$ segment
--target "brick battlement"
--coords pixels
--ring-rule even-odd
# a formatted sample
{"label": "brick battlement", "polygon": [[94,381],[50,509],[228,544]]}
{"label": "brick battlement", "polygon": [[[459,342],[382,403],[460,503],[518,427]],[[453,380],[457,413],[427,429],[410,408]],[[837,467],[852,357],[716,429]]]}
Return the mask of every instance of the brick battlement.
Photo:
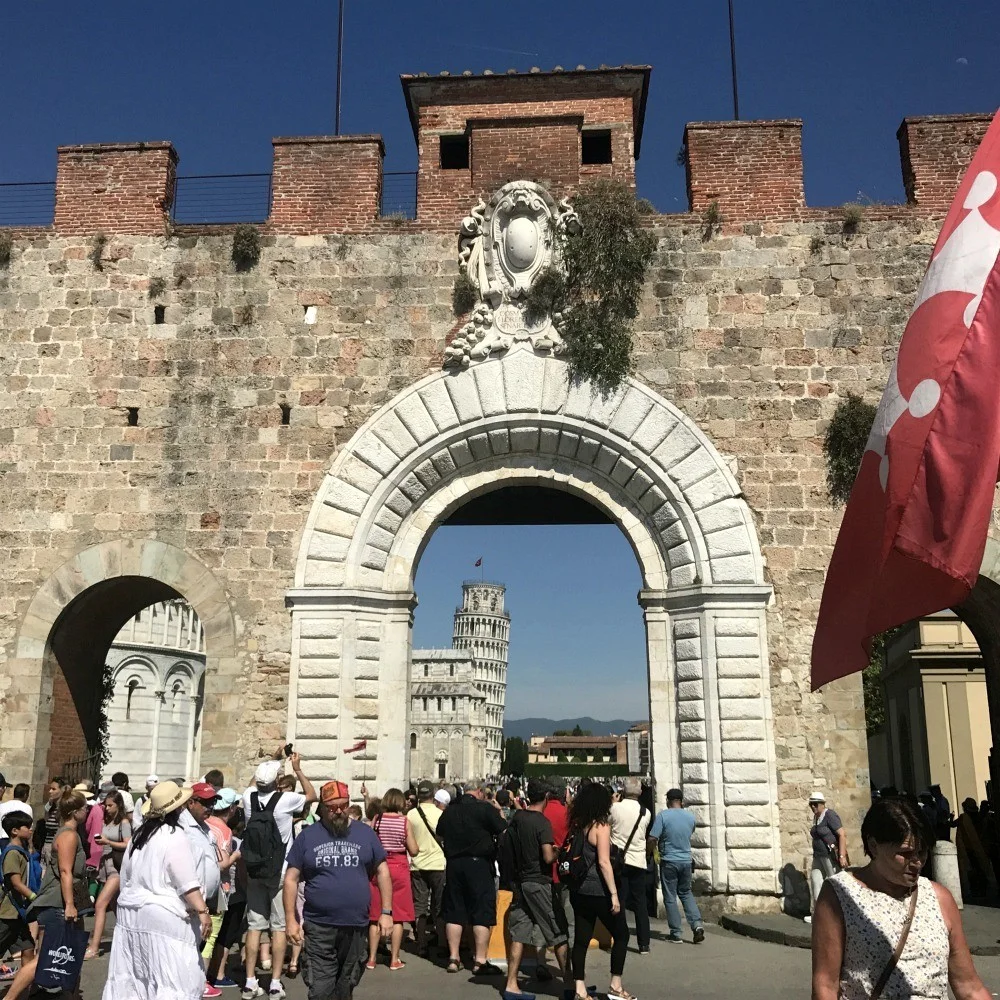
{"label": "brick battlement", "polygon": [[[634,187],[650,74],[648,65],[585,70],[451,76],[403,75],[401,81],[418,149],[417,221],[380,221],[384,146],[380,135],[275,138],[270,215],[261,230],[277,234],[374,233],[388,230],[453,232],[474,203],[515,177],[541,181],[561,198],[595,178],[611,177]],[[684,130],[689,210],[702,215],[715,202],[726,223],[790,221],[821,218],[823,211],[805,206],[799,118],[762,121],[692,122]],[[172,227],[169,214],[179,158],[169,142],[59,146],[53,231],[62,234],[165,234],[192,226]],[[932,217],[944,215],[960,177],[989,124],[990,115],[907,117],[897,131],[908,210]]]}

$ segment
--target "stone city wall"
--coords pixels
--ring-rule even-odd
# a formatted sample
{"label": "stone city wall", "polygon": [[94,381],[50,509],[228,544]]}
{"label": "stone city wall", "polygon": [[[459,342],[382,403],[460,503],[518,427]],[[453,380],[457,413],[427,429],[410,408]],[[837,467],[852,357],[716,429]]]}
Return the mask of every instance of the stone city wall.
{"label": "stone city wall", "polygon": [[[275,210],[257,267],[237,273],[230,259],[231,235],[221,228],[172,230],[148,205],[161,197],[160,181],[146,177],[136,198],[112,190],[118,167],[108,169],[95,192],[78,175],[104,162],[99,146],[60,150],[60,186],[72,175],[77,202],[58,196],[55,227],[16,231],[12,260],[0,273],[0,492],[5,569],[0,584],[0,727],[7,777],[41,780],[45,768],[31,755],[33,702],[16,699],[10,664],[28,604],[56,569],[81,550],[110,540],[156,538],[200,560],[222,585],[233,615],[236,648],[225,690],[209,677],[201,766],[222,766],[230,783],[246,779],[259,756],[284,741],[291,636],[285,604],[307,513],[333,456],[363,422],[399,391],[440,366],[444,345],[460,324],[451,310],[458,218],[390,225],[337,211],[314,212],[325,188],[283,179],[302,199],[281,217],[276,171]],[[752,129],[700,124],[688,130],[689,185],[696,208],[717,200],[724,222],[709,233],[700,214],[650,217],[659,241],[635,333],[637,377],[686,412],[731,461],[755,520],[775,601],[766,615],[784,860],[801,866],[808,852],[804,800],[819,785],[852,827],[867,802],[867,758],[860,679],[852,678],[809,693],[809,652],[824,576],[841,514],[826,497],[822,434],[839,398],[852,391],[877,400],[941,221],[941,212],[985,120],[962,118],[960,155],[948,120],[903,127],[904,166],[914,203],[871,209],[854,234],[845,234],[839,211],[805,208],[787,175],[776,184],[773,204],[745,197],[772,149]],[[366,137],[355,143],[302,143],[311,170],[327,150],[355,161],[369,211],[382,147]],[[711,130],[737,154],[738,135],[752,138],[740,170],[699,178],[700,143]],[[158,178],[175,169],[170,152],[158,144],[133,148],[128,170],[147,163]],[[73,729],[68,689],[48,678],[39,697],[55,701],[54,732]],[[719,657],[731,657],[730,686],[739,697],[739,627],[716,635]],[[782,171],[795,173],[797,129],[784,121],[760,126],[783,130]],[[231,731],[212,733],[212,699],[225,693],[234,703]],[[89,260],[96,229],[108,234],[102,271]],[[316,306],[316,323],[305,323],[305,307]]]}

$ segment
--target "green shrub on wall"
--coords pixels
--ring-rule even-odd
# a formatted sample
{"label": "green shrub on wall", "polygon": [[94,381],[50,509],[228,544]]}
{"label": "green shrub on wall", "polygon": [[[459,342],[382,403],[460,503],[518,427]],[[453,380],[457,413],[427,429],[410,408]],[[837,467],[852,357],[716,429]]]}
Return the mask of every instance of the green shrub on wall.
{"label": "green shrub on wall", "polygon": [[876,413],[876,407],[862,400],[859,396],[849,393],[837,406],[826,432],[823,446],[827,464],[827,482],[829,493],[835,502],[847,503],[857,475]]}
{"label": "green shrub on wall", "polygon": [[560,230],[558,236],[566,278],[553,269],[537,277],[527,300],[530,313],[552,315],[566,345],[571,377],[577,381],[591,381],[605,396],[616,390],[632,371],[632,325],[637,315],[646,273],[657,244],[656,237],[641,224],[642,216],[649,213],[626,184],[602,179],[581,189],[571,201],[581,223],[579,231]]}

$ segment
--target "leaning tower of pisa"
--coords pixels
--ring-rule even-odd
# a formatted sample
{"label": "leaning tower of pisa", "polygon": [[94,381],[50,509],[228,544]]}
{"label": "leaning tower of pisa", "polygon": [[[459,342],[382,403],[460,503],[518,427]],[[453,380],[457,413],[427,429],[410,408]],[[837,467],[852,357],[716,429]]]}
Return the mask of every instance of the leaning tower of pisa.
{"label": "leaning tower of pisa", "polygon": [[471,652],[475,659],[475,684],[486,697],[487,728],[486,769],[488,774],[495,775],[499,773],[503,750],[503,730],[510,621],[510,616],[504,609],[505,587],[502,583],[479,581],[465,581],[463,585],[463,605],[456,609],[454,620],[453,647]]}

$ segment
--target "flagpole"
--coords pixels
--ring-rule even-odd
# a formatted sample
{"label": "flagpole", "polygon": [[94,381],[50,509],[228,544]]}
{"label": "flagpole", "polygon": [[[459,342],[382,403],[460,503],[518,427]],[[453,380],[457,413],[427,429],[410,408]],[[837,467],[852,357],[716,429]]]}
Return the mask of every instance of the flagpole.
{"label": "flagpole", "polygon": [[734,120],[740,120],[738,93],[736,55],[733,4],[733,0],[728,0],[730,42],[731,56],[731,68],[734,114]]}
{"label": "flagpole", "polygon": [[341,132],[341,97],[342,75],[343,49],[344,21],[344,0],[339,0],[338,29],[336,73],[336,97],[335,120],[335,135],[339,136]]}

